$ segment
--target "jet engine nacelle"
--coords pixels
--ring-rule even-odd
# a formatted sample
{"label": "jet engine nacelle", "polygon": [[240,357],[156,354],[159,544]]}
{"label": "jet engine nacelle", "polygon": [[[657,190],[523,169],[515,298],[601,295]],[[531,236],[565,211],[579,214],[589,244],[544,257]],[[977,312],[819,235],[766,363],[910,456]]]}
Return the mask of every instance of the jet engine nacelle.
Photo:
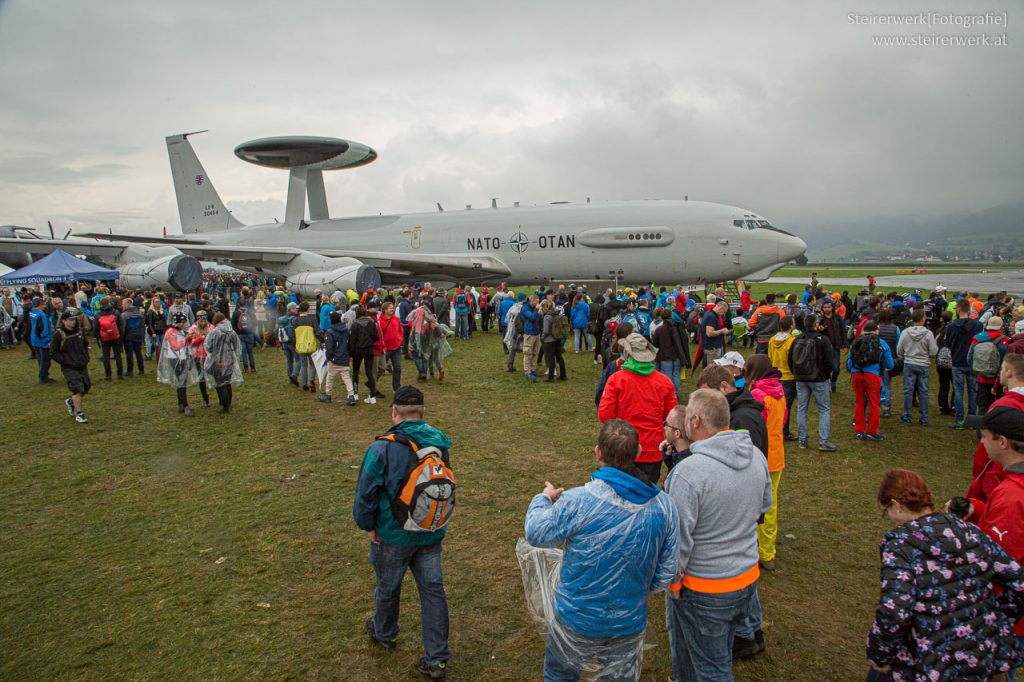
{"label": "jet engine nacelle", "polygon": [[175,255],[168,255],[151,260],[131,262],[119,265],[120,283],[129,288],[141,287],[146,288],[155,286],[164,290],[191,291],[201,287],[203,267],[195,257],[179,253]]}
{"label": "jet engine nacelle", "polygon": [[345,291],[352,289],[360,294],[368,288],[378,289],[381,284],[381,276],[375,267],[356,262],[350,265],[345,265],[329,271],[318,271],[302,272],[286,278],[289,286],[303,297],[314,297],[316,289],[328,295],[336,290]]}

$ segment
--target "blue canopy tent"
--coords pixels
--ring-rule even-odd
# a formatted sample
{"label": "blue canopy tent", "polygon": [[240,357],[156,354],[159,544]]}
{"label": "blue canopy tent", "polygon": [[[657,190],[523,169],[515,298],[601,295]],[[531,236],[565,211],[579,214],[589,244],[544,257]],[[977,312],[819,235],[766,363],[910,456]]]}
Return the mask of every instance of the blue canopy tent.
{"label": "blue canopy tent", "polygon": [[58,249],[43,258],[24,267],[0,277],[0,284],[11,286],[77,282],[82,281],[102,281],[119,279],[120,273],[116,270],[109,269],[78,258],[62,250]]}

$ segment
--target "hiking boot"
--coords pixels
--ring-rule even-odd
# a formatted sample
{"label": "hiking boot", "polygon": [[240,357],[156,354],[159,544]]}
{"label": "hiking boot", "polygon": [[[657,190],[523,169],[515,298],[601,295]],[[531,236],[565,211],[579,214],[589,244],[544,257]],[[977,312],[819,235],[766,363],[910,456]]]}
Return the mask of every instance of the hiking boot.
{"label": "hiking boot", "polygon": [[358,401],[358,397],[355,395],[349,395],[346,400],[347,405],[351,406],[355,406],[356,405]]}
{"label": "hiking boot", "polygon": [[912,417],[909,415],[904,414],[906,415],[901,416],[900,421],[901,423],[906,424],[912,424],[913,422]]}
{"label": "hiking boot", "polygon": [[775,559],[764,561],[766,560],[760,560],[759,563],[760,568],[765,571],[772,572],[776,570]]}
{"label": "hiking boot", "polygon": [[428,379],[427,378],[426,374],[420,373],[418,376],[417,381],[422,382],[426,381]]}
{"label": "hiking boot", "polygon": [[964,430],[965,428],[964,422],[955,421],[948,424],[949,428],[957,430]]}
{"label": "hiking boot", "polygon": [[514,372],[516,371],[514,367],[510,365],[508,366],[507,367],[507,371],[510,372]]}
{"label": "hiking boot", "polygon": [[317,399],[321,402],[326,403],[331,403],[333,398],[329,395],[325,394],[320,394]]}
{"label": "hiking boot", "polygon": [[426,657],[420,657],[417,664],[417,668],[420,673],[433,679],[444,679],[446,674],[446,662],[442,661],[434,664],[429,663]]}
{"label": "hiking boot", "polygon": [[75,416],[75,411],[73,406],[73,402],[71,398],[67,398],[64,402],[70,416]]}
{"label": "hiking boot", "polygon": [[295,377],[291,377],[290,375],[289,379],[289,383],[293,384],[291,385],[299,386],[299,383],[297,378]]}
{"label": "hiking boot", "polygon": [[88,420],[84,414],[84,412],[80,412],[75,415],[75,422],[82,424],[89,423]]}
{"label": "hiking boot", "polygon": [[735,636],[733,645],[732,656],[733,660],[748,658],[757,655],[765,650],[766,644],[762,630],[758,629],[755,633],[754,638],[750,639]]}
{"label": "hiking boot", "polygon": [[438,381],[442,383],[445,377],[445,371],[444,369],[440,369],[438,373]]}
{"label": "hiking boot", "polygon": [[373,617],[368,617],[365,623],[365,626],[367,633],[374,642],[386,649],[391,650],[395,648],[396,644],[394,640],[384,640],[377,638],[373,623]]}
{"label": "hiking boot", "polygon": [[819,451],[826,452],[834,452],[838,450],[837,446],[829,441],[824,442],[819,444]]}
{"label": "hiking boot", "polygon": [[877,441],[883,441],[886,439],[884,435],[878,433],[874,434],[868,433],[864,435],[866,440]]}

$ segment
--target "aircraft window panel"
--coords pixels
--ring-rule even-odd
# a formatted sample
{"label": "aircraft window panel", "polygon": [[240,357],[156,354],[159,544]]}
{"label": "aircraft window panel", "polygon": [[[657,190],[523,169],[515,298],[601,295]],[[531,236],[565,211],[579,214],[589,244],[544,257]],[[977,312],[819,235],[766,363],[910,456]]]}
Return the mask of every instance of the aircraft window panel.
{"label": "aircraft window panel", "polygon": [[738,220],[733,220],[733,225],[736,227],[741,228],[745,227],[745,221],[737,219]]}

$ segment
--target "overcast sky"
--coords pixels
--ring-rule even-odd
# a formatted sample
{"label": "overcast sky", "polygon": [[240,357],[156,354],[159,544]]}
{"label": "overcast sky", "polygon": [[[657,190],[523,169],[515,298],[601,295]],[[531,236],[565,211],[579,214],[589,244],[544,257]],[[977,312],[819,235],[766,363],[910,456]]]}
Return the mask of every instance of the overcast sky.
{"label": "overcast sky", "polygon": [[[227,206],[245,223],[283,218],[286,173],[246,164],[232,155],[235,144],[273,135],[320,135],[358,140],[376,149],[380,158],[369,167],[326,174],[332,216],[433,210],[436,201],[451,209],[500,203],[691,197],[755,210],[804,236],[845,222],[978,209],[1021,200],[1024,177],[1024,16],[1019,3],[902,3],[754,2],[706,3],[658,2],[269,2],[247,1],[105,2],[0,0],[0,222],[33,226],[142,232],[180,231],[164,140],[170,134],[209,128],[192,143]],[[890,27],[850,24],[849,13],[1008,11],[1007,25]],[[877,46],[872,35],[1006,35],[1008,46]]]}

